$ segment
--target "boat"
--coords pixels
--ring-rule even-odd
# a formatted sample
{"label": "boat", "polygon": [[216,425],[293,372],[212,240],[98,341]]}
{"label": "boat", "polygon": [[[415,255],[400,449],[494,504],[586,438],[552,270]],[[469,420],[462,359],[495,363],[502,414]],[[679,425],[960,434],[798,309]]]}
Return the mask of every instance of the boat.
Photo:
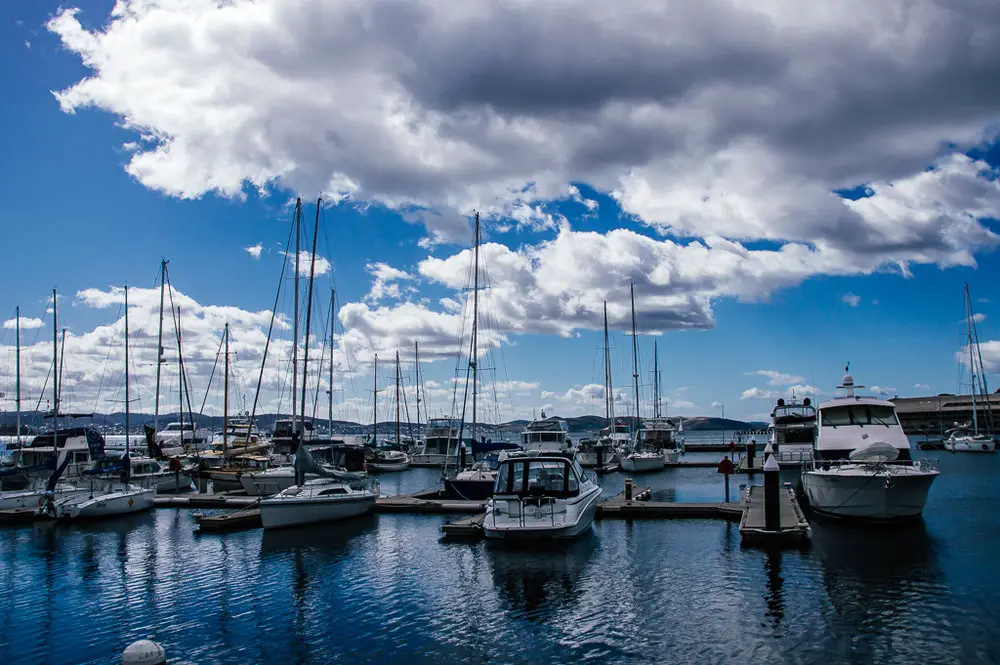
{"label": "boat", "polygon": [[483,526],[484,535],[489,539],[508,540],[548,540],[576,538],[591,529],[601,491],[592,474],[585,472],[576,460],[563,456],[528,453],[512,453],[500,461],[493,495],[488,501]]}
{"label": "boat", "polygon": [[[63,497],[57,500],[54,496],[46,508],[57,518],[70,520],[114,517],[138,513],[153,508],[155,491],[133,483],[131,478],[130,439],[129,325],[128,304],[128,286],[124,290],[124,345],[125,377],[124,386],[125,408],[125,454],[113,465],[102,465],[84,473],[92,479],[89,493]],[[106,475],[120,472],[120,479],[107,480]]]}
{"label": "boat", "polygon": [[[130,477],[132,482],[143,487],[152,489],[158,493],[180,492],[192,489],[195,485],[189,473],[181,469],[179,460],[169,463],[177,465],[177,471],[172,471],[169,466],[163,464],[157,460],[146,457],[130,457],[131,465]],[[106,480],[112,480],[120,471],[120,458],[108,456],[96,463],[90,473],[102,477]]]}
{"label": "boat", "polygon": [[818,406],[818,433],[814,448],[813,461],[804,463],[801,479],[803,491],[811,509],[819,514],[833,517],[883,521],[894,521],[921,517],[930,487],[939,473],[935,459],[912,459],[908,440],[900,425],[893,402],[855,395],[855,390],[865,387],[855,384],[848,367],[839,388],[847,393]]}
{"label": "boat", "polygon": [[806,397],[800,403],[794,396],[788,401],[779,397],[771,414],[771,424],[769,428],[769,441],[776,459],[779,463],[796,463],[812,461],[817,429],[817,414],[810,398]]}
{"label": "boat", "polygon": [[543,409],[540,418],[529,423],[521,433],[521,446],[523,450],[537,454],[576,455],[569,437],[569,433],[566,421],[556,417],[547,417]]}
{"label": "boat", "polygon": [[459,424],[455,418],[429,418],[424,430],[423,437],[411,456],[411,467],[443,467],[456,452],[458,448],[459,434]]}
{"label": "boat", "polygon": [[375,353],[375,386],[373,406],[373,430],[370,444],[366,446],[366,461],[369,471],[375,473],[383,473],[403,471],[409,468],[411,461],[410,457],[403,449],[403,443],[401,433],[401,373],[398,350],[396,356],[395,413],[395,438],[391,441],[382,441],[377,438],[378,413],[377,408],[377,369],[378,357]]}
{"label": "boat", "polygon": [[270,440],[273,454],[283,456],[293,457],[298,447],[301,442],[310,442],[314,437],[314,423],[308,419],[301,423],[294,418],[276,420]]}
{"label": "boat", "polygon": [[[444,481],[445,495],[466,500],[483,501],[492,496],[500,460],[513,451],[520,451],[520,445],[508,442],[495,442],[487,440],[470,442],[470,452],[473,462],[468,468],[459,468],[463,466],[461,460],[456,463],[458,470],[451,476],[445,476]],[[465,449],[464,442],[461,449]]]}
{"label": "boat", "polygon": [[[968,285],[965,284],[965,300],[966,308],[968,365],[971,376],[972,387],[971,392],[971,423],[963,426],[956,423],[954,427],[946,432],[943,442],[944,449],[953,452],[994,452],[996,447],[994,423],[985,369],[983,365],[977,326],[972,308]],[[980,431],[977,396],[985,406],[985,431]]]}
{"label": "boat", "polygon": [[[364,447],[358,445],[346,444],[340,442],[326,443],[314,441],[305,445],[309,450],[314,462],[327,470],[331,476],[341,480],[359,480],[367,476]],[[271,496],[289,488],[295,484],[296,477],[294,465],[274,466],[261,471],[247,471],[239,475],[239,481],[243,490],[250,496]]]}
{"label": "boat", "polygon": [[644,419],[639,433],[639,445],[640,449],[652,451],[662,458],[664,463],[677,464],[681,450],[676,446],[676,428],[670,419],[660,416],[655,417]]}
{"label": "boat", "polygon": [[640,414],[640,403],[636,321],[634,297],[634,283],[630,287],[632,332],[633,368],[635,415],[636,428],[632,435],[630,446],[622,455],[620,465],[623,471],[634,473],[652,472],[662,470],[666,462],[666,455],[664,451],[647,445],[646,439],[643,433],[642,420]]}
{"label": "boat", "polygon": [[206,436],[196,430],[193,422],[183,422],[177,421],[168,423],[162,431],[156,432],[154,427],[149,429],[153,430],[155,446],[153,450],[159,453],[156,458],[166,458],[188,454],[206,442]]}
{"label": "boat", "polygon": [[627,447],[629,441],[630,429],[626,423],[616,420],[614,416],[614,395],[611,371],[610,344],[608,327],[607,306],[606,300],[603,306],[604,312],[604,387],[606,427],[601,430],[596,440],[587,438],[580,441],[578,453],[578,460],[583,468],[604,468],[617,463],[619,452]]}

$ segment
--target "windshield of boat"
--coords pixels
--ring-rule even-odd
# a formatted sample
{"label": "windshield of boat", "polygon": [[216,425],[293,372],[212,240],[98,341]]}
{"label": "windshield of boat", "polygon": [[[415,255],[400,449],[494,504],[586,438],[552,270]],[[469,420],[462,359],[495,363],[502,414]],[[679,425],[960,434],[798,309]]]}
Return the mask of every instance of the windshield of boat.
{"label": "windshield of boat", "polygon": [[821,411],[821,422],[823,427],[852,426],[860,426],[871,425],[888,427],[893,426],[898,426],[894,407],[890,406],[862,404],[835,406],[826,408]]}
{"label": "windshield of boat", "polygon": [[169,423],[163,432],[179,432],[181,431],[190,432],[194,430],[193,424],[184,423],[183,427],[183,431],[180,423]]}
{"label": "windshield of boat", "polygon": [[532,460],[517,460],[501,463],[494,489],[495,494],[525,496],[550,496],[560,498],[566,498],[578,495],[582,472],[576,463],[571,465],[568,460],[550,459],[536,459]]}
{"label": "windshield of boat", "polygon": [[561,443],[565,438],[565,432],[560,431],[554,432],[537,432],[532,431],[522,433],[522,441],[525,443]]}

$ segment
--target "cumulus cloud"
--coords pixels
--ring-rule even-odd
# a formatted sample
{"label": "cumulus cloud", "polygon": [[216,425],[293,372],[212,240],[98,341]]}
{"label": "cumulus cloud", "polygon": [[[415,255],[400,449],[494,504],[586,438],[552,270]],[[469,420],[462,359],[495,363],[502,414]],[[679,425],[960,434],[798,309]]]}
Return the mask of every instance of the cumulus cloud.
{"label": "cumulus cloud", "polygon": [[773,400],[780,396],[781,392],[770,390],[762,390],[756,387],[751,388],[743,391],[740,397],[741,400],[756,399],[764,399]]}
{"label": "cumulus cloud", "polygon": [[915,383],[913,386],[914,389],[927,391],[931,390],[931,386],[929,384],[921,383]]}
{"label": "cumulus cloud", "polygon": [[401,288],[398,282],[403,281],[413,280],[414,276],[404,271],[395,268],[383,262],[367,264],[366,269],[374,278],[370,291],[365,297],[365,302],[374,303],[386,298],[399,299],[402,294]]}
{"label": "cumulus cloud", "polygon": [[713,401],[711,404],[711,408],[715,409],[723,406],[725,405],[721,402],[717,401]]}
{"label": "cumulus cloud", "polygon": [[757,375],[767,377],[770,385],[775,386],[788,385],[798,383],[805,380],[801,377],[773,370],[759,370],[751,372],[747,372],[747,375]]}
{"label": "cumulus cloud", "polygon": [[844,303],[851,307],[857,307],[861,300],[860,296],[849,292],[843,295],[841,299]]}
{"label": "cumulus cloud", "polygon": [[825,393],[815,386],[807,385],[792,385],[783,390],[763,390],[757,387],[753,387],[745,390],[741,393],[740,400],[747,400],[758,399],[775,400],[780,397],[787,399],[795,398],[802,398],[807,396],[812,397]]}
{"label": "cumulus cloud", "polygon": [[870,386],[871,393],[878,395],[882,394],[891,395],[895,395],[899,392],[893,387],[889,387],[877,385]]}
{"label": "cumulus cloud", "polygon": [[263,250],[263,245],[259,241],[257,244],[252,246],[246,247],[243,249],[254,259],[259,259]]}
{"label": "cumulus cloud", "polygon": [[[32,317],[21,317],[19,322],[21,330],[37,329],[42,327],[44,323],[41,319]],[[16,318],[13,318],[3,322],[3,329],[16,329],[18,322]]]}
{"label": "cumulus cloud", "polygon": [[[308,276],[312,267],[312,253],[303,249],[298,256],[298,267],[301,275]],[[332,266],[329,260],[322,256],[317,254],[315,258],[315,275],[318,276],[328,273]],[[284,253],[287,258],[294,258],[294,252]]]}
{"label": "cumulus cloud", "polygon": [[[430,241],[455,239],[473,209],[550,229],[555,222],[540,204],[565,197],[571,182],[613,195],[626,214],[664,234],[806,244],[834,274],[883,263],[907,273],[910,262],[973,266],[975,250],[994,247],[999,239],[978,220],[998,216],[1000,189],[990,168],[961,154],[950,154],[989,139],[1000,97],[1000,43],[991,32],[1000,17],[996,4],[886,0],[862,12],[781,1],[751,7],[729,0],[687,5],[638,0],[625,13],[596,0],[565,3],[477,2],[362,0],[262,0],[251,2],[121,0],[100,29],[87,30],[74,9],[61,9],[47,25],[91,72],[55,95],[64,112],[95,106],[113,114],[142,140],[125,167],[141,184],[172,195],[191,199],[211,192],[240,197],[246,188],[323,192],[332,200],[373,201],[415,217],[428,227]],[[835,192],[864,185],[863,197],[847,199]]]}

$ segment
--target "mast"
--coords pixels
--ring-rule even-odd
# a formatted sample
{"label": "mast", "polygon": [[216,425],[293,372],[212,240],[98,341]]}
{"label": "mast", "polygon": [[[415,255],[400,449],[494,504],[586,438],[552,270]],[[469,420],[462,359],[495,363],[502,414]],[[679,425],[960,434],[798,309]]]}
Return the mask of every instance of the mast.
{"label": "mast", "polygon": [[419,357],[419,348],[418,341],[414,341],[415,355],[414,365],[415,379],[416,407],[417,425],[419,431],[421,426],[420,409],[421,397],[420,395],[421,383]]}
{"label": "mast", "polygon": [[969,353],[969,364],[971,376],[971,395],[973,435],[977,435],[978,431],[976,395],[978,389],[977,374],[973,345],[971,305],[968,285],[966,282],[965,287],[965,304],[967,324],[967,345]]}
{"label": "mast", "polygon": [[639,378],[637,356],[637,335],[634,296],[634,283],[630,283],[630,288],[632,328],[633,366],[633,373],[635,397],[635,431],[638,433],[641,429],[639,394]]}
{"label": "mast", "polygon": [[125,332],[124,339],[125,377],[124,381],[125,401],[125,460],[129,460],[123,470],[127,479],[130,475],[131,466],[130,457],[130,395],[129,362],[129,343],[128,302],[128,288],[126,283],[124,290],[124,320]]}
{"label": "mast", "polygon": [[52,370],[53,378],[53,446],[56,447],[58,443],[59,407],[58,365],[58,335],[57,312],[57,293],[55,287],[52,292],[53,320],[53,366]]}
{"label": "mast", "polygon": [[299,265],[301,225],[301,197],[297,198],[294,219],[295,249],[294,296],[292,367],[293,380],[292,393],[292,406],[293,436],[295,431],[294,424],[297,411],[297,392],[298,385],[297,381],[298,343],[299,305],[299,289],[300,269]]}
{"label": "mast", "polygon": [[654,418],[661,418],[660,405],[660,389],[658,363],[658,355],[657,340],[654,339]]}
{"label": "mast", "polygon": [[331,440],[333,436],[333,383],[334,373],[333,368],[334,352],[333,348],[334,342],[334,328],[335,290],[331,288],[330,321],[330,337],[329,360],[329,376],[328,407],[329,419],[328,426]]}
{"label": "mast", "polygon": [[474,269],[473,308],[471,351],[470,365],[472,372],[472,440],[477,441],[477,412],[478,370],[478,300],[479,266],[480,224],[479,212],[477,211],[475,217]]}
{"label": "mast", "polygon": [[608,327],[607,302],[604,300],[604,365],[605,375],[604,379],[605,395],[606,419],[608,422],[608,426],[612,428],[611,433],[613,433],[613,402],[609,336]]}
{"label": "mast", "polygon": [[[161,258],[161,280],[158,331],[157,358],[156,369],[153,428],[155,432],[159,430],[158,424],[161,372],[161,367],[163,363],[163,315],[165,283],[167,260]],[[181,442],[183,445],[183,430],[181,433]]]}
{"label": "mast", "polygon": [[313,238],[308,293],[305,338],[303,360],[303,377],[301,399],[300,436],[304,435],[305,431],[304,423],[305,419],[306,399],[307,375],[310,330],[311,326],[311,310],[315,270],[315,260],[317,247],[318,229],[322,198],[317,198],[317,204]]}
{"label": "mast", "polygon": [[17,441],[19,448],[21,443],[21,386],[20,363],[20,309],[18,305],[16,309],[16,323],[15,327],[16,333],[16,396],[15,398],[17,415],[16,413]]}
{"label": "mast", "polygon": [[377,408],[378,386],[378,357],[376,352],[374,356],[373,383],[373,422],[372,441],[373,445],[377,444]]}
{"label": "mast", "polygon": [[397,350],[396,355],[396,413],[395,434],[396,444],[398,448],[401,442],[400,423],[400,386],[401,380],[399,354]]}
{"label": "mast", "polygon": [[983,362],[977,327],[971,305],[971,299],[968,288],[968,283],[965,286],[969,320],[971,323],[973,342],[975,346],[980,372],[980,378],[986,410],[986,427],[990,435],[995,435],[995,429],[991,403],[985,368]]}
{"label": "mast", "polygon": [[223,426],[223,443],[224,457],[228,457],[229,448],[228,442],[229,406],[229,323],[227,322],[224,329],[224,340],[225,344],[224,353],[224,403]]}
{"label": "mast", "polygon": [[[180,428],[179,439],[182,450],[184,445],[184,417],[183,413],[184,409],[184,376],[182,348],[181,306],[177,306],[176,311],[176,333],[178,352],[179,380],[179,420]],[[192,435],[192,442],[195,434],[193,430]],[[192,420],[192,429],[193,427],[193,418]]]}

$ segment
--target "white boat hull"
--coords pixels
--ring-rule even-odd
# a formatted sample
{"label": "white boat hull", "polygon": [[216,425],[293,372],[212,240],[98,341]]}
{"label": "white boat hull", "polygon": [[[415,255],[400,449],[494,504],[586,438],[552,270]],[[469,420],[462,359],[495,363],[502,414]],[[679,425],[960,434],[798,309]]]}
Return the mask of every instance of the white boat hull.
{"label": "white boat hull", "polygon": [[618,453],[612,450],[605,450],[600,461],[604,464],[599,464],[598,455],[597,451],[591,450],[585,450],[577,452],[577,458],[581,466],[585,468],[597,468],[600,466],[607,466],[613,464],[618,463]]}
{"label": "white boat hull", "polygon": [[95,494],[92,498],[80,497],[57,503],[57,517],[64,519],[86,519],[122,516],[141,512],[152,508],[155,491],[150,489],[132,488],[124,491],[115,491],[105,494]]}
{"label": "white boat hull", "polygon": [[277,494],[295,485],[294,469],[288,468],[286,473],[245,473],[240,478],[241,486],[249,496],[269,496]]}
{"label": "white boat hull", "polygon": [[[169,475],[155,476],[155,482],[151,484],[157,493],[162,493],[181,492],[192,489],[194,485],[192,478],[185,473],[181,473],[176,477],[172,474]],[[135,481],[140,482],[138,478]]]}
{"label": "white boat hull", "polygon": [[944,442],[944,448],[952,452],[986,452],[991,453],[995,451],[996,444],[994,439],[990,438],[976,438],[967,437],[955,439],[948,438]]}
{"label": "white boat hull", "polygon": [[378,496],[374,493],[363,496],[336,496],[296,500],[279,497],[262,500],[260,506],[261,520],[264,529],[284,528],[309,524],[341,520],[371,512]]}
{"label": "white boat hull", "polygon": [[452,456],[441,454],[416,454],[411,457],[410,465],[414,467],[442,467],[447,463]]}
{"label": "white boat hull", "polygon": [[[31,508],[36,509],[44,506],[48,493],[43,490],[26,490],[11,492],[0,492],[0,510]],[[64,486],[56,489],[53,493],[53,500],[58,501],[64,499],[89,496],[89,489],[82,489],[74,487]]]}
{"label": "white boat hull", "polygon": [[817,512],[837,517],[877,520],[887,520],[910,519],[919,517],[922,513],[930,487],[938,472],[912,472],[887,475],[883,473],[846,473],[842,471],[817,471],[805,471],[802,476],[802,484],[811,508]]}
{"label": "white boat hull", "polygon": [[663,470],[665,462],[664,457],[660,456],[628,455],[621,459],[620,465],[623,471],[633,473],[650,472]]}
{"label": "white boat hull", "polygon": [[[590,530],[593,522],[601,489],[596,488],[579,500],[576,505],[570,504],[564,512],[550,514],[547,508],[536,509],[529,505],[523,507],[524,516],[498,515],[495,510],[496,502],[506,501],[502,499],[491,500],[488,505],[483,527],[486,538],[497,540],[555,540],[575,538]],[[514,502],[508,500],[509,505]]]}
{"label": "white boat hull", "polygon": [[383,473],[404,471],[410,467],[411,462],[408,460],[396,461],[370,461],[366,463],[367,468],[369,472],[378,473]]}

